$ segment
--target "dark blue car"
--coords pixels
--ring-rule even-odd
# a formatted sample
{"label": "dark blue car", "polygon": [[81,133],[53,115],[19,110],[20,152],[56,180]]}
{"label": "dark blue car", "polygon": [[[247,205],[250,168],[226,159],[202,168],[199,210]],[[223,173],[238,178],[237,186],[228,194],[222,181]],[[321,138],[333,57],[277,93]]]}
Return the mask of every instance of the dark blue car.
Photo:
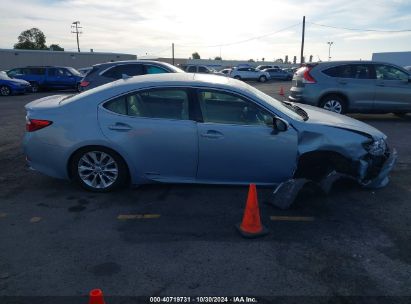
{"label": "dark blue car", "polygon": [[29,66],[31,67],[17,68],[13,69],[7,72],[8,76],[17,79],[22,79],[28,81],[31,85],[33,93],[41,89],[74,89],[78,90],[82,77],[80,73],[75,69],[71,67],[43,66]]}
{"label": "dark blue car", "polygon": [[26,81],[18,79],[13,79],[8,76],[5,72],[0,72],[0,95],[4,96],[8,96],[12,94],[22,94],[28,91],[31,91],[31,86],[29,85],[31,84]]}

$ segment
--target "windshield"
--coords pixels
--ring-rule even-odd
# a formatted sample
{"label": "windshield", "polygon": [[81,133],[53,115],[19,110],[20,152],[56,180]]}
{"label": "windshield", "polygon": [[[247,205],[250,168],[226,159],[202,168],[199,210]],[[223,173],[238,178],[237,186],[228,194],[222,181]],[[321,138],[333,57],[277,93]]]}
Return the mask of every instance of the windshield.
{"label": "windshield", "polygon": [[66,68],[74,75],[77,76],[81,76],[81,73],[75,69],[70,67]]}
{"label": "windshield", "polygon": [[304,121],[308,119],[308,115],[305,111],[294,104],[292,104],[288,102],[282,102],[270,96],[255,88],[251,86],[250,85],[250,90],[258,97],[277,109],[288,116],[294,119],[299,120],[304,120]]}

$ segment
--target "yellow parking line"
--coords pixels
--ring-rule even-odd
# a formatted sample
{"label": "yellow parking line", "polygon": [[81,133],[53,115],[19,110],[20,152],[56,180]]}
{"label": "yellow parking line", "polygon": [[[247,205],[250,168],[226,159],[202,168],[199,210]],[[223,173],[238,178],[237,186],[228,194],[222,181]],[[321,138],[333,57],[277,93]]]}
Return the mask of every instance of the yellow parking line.
{"label": "yellow parking line", "polygon": [[118,220],[127,220],[144,219],[156,219],[160,217],[160,215],[158,214],[122,214],[117,217]]}
{"label": "yellow parking line", "polygon": [[298,216],[270,216],[270,220],[275,221],[304,221],[302,222],[314,221],[314,217]]}

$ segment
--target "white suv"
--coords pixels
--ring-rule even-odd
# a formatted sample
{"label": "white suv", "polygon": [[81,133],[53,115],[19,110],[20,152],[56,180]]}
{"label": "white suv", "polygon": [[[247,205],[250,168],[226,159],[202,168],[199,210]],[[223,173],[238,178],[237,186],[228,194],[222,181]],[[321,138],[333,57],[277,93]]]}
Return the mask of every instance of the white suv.
{"label": "white suv", "polygon": [[261,71],[254,68],[248,67],[242,67],[238,68],[233,68],[230,73],[229,76],[236,79],[243,80],[257,80],[260,82],[266,82],[269,78],[270,80],[270,74],[266,72]]}

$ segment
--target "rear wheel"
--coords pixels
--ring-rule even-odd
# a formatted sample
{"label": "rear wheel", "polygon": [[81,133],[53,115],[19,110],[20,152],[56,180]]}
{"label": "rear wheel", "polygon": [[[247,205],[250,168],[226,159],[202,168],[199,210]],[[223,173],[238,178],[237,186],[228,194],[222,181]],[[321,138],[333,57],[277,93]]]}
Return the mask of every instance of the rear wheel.
{"label": "rear wheel", "polygon": [[75,153],[70,164],[71,176],[79,185],[88,190],[96,192],[109,192],[125,185],[128,177],[128,172],[126,164],[120,155],[110,149],[102,147],[87,147]]}
{"label": "rear wheel", "polygon": [[76,87],[77,92],[81,92],[82,91],[82,87],[79,82]]}
{"label": "rear wheel", "polygon": [[7,86],[4,85],[0,87],[0,94],[3,96],[9,96],[11,93],[11,89]]}
{"label": "rear wheel", "polygon": [[337,95],[328,95],[323,98],[320,105],[323,108],[329,111],[334,112],[339,114],[343,114],[346,113],[346,103],[344,99],[341,96]]}
{"label": "rear wheel", "polygon": [[234,79],[241,80],[241,77],[237,75],[233,77]]}
{"label": "rear wheel", "polygon": [[267,81],[267,77],[263,75],[264,76],[260,76],[258,80],[260,80],[258,81],[263,83]]}
{"label": "rear wheel", "polygon": [[38,83],[34,82],[30,82],[31,86],[31,89],[33,93],[37,93],[39,91],[39,87]]}

